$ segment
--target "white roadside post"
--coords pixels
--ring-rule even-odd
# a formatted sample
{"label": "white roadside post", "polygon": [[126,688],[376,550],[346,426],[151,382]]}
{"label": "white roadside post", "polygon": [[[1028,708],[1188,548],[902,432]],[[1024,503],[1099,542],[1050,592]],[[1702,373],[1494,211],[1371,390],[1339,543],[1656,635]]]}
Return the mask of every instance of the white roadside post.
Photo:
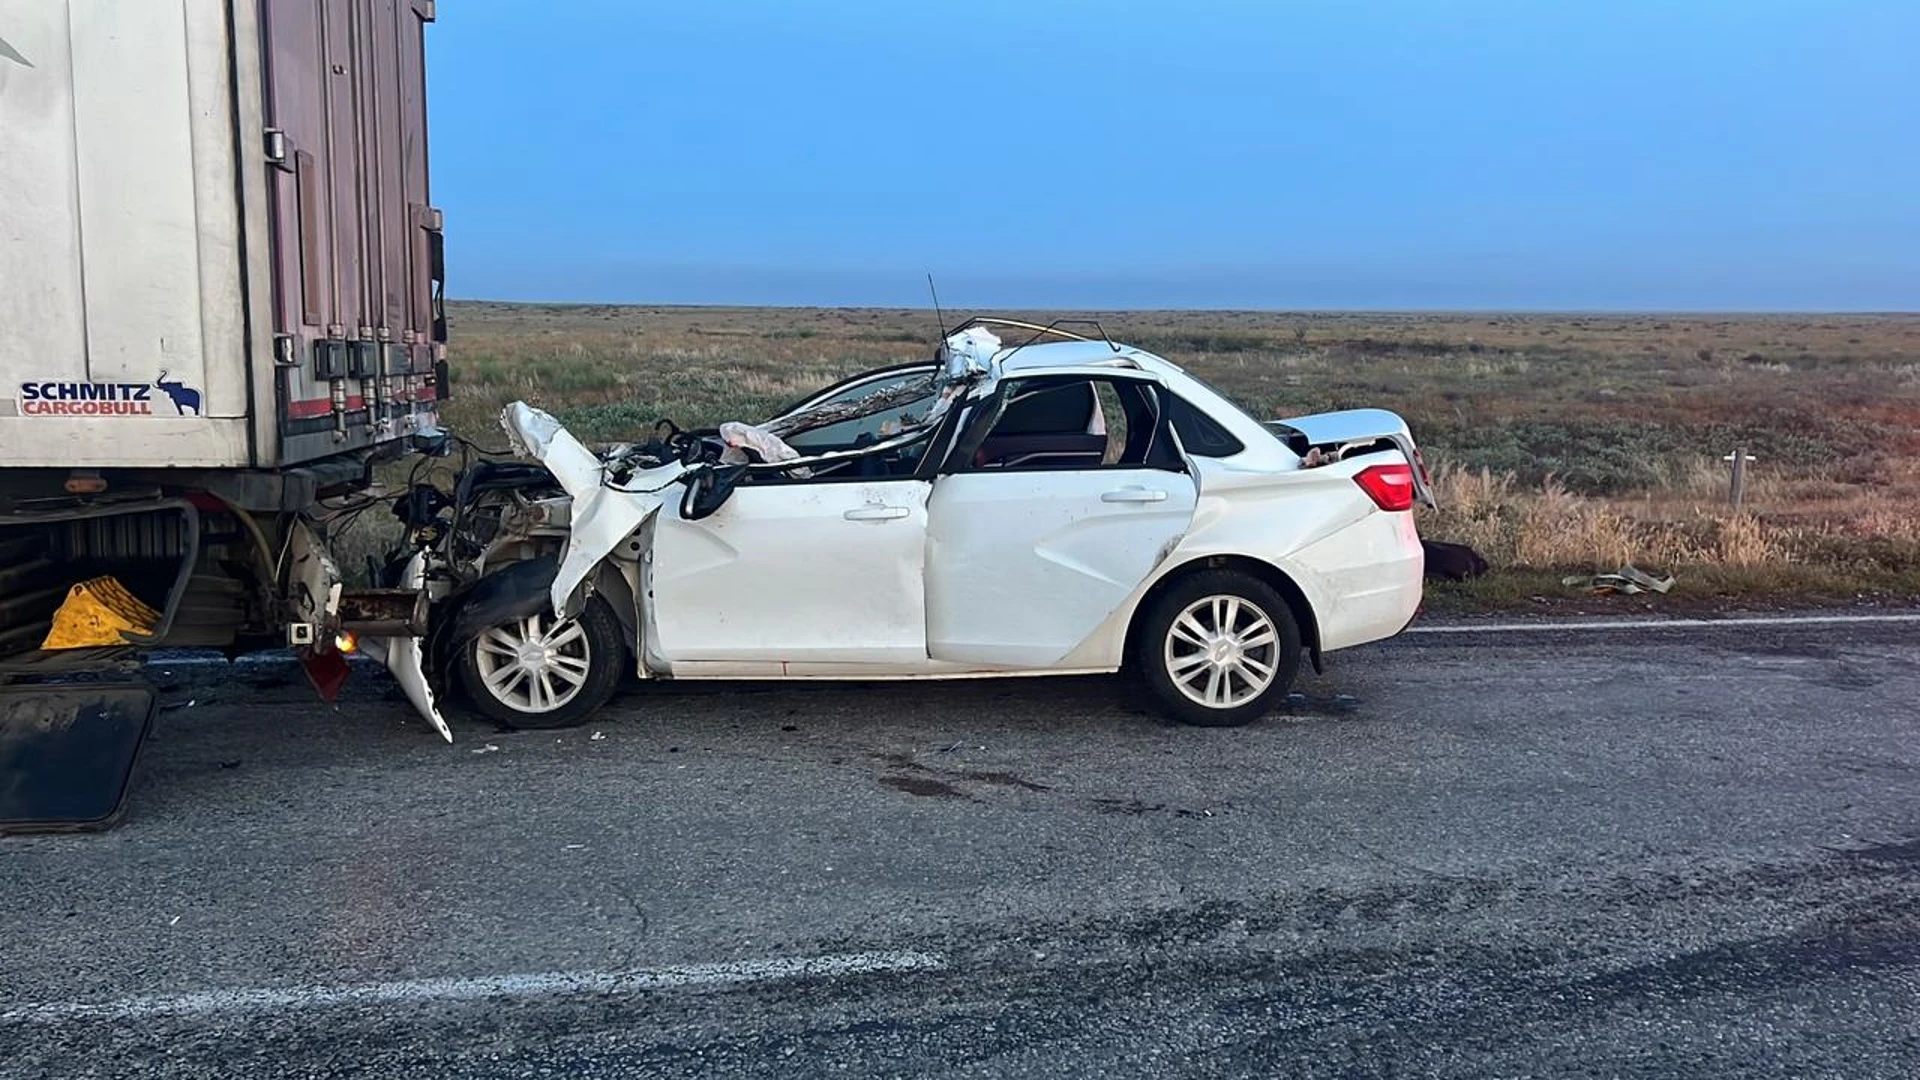
{"label": "white roadside post", "polygon": [[1732,453],[1723,456],[1723,460],[1731,463],[1730,492],[1730,503],[1736,510],[1742,507],[1744,501],[1746,481],[1746,463],[1758,460],[1753,456],[1746,453],[1745,449],[1737,447]]}

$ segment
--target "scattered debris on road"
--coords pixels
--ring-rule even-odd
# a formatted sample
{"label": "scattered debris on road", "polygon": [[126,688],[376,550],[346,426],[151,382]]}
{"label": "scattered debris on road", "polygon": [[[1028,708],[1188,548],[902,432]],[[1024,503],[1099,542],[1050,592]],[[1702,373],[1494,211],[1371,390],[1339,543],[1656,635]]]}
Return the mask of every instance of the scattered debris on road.
{"label": "scattered debris on road", "polygon": [[1674,577],[1670,574],[1663,578],[1657,578],[1629,564],[1623,567],[1619,572],[1589,576],[1576,575],[1563,578],[1563,585],[1572,588],[1580,588],[1594,595],[1618,594],[1635,595],[1650,591],[1664,595],[1674,585]]}

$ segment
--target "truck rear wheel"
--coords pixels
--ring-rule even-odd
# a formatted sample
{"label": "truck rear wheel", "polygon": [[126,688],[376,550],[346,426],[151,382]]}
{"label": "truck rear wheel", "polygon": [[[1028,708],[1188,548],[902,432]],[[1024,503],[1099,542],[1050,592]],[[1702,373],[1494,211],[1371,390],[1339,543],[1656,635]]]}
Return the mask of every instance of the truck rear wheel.
{"label": "truck rear wheel", "polygon": [[619,684],[627,651],[619,622],[604,600],[596,596],[573,618],[555,621],[550,611],[521,617],[482,631],[460,648],[457,671],[462,691],[480,714],[516,729],[549,729],[569,727],[582,723],[609,699]]}

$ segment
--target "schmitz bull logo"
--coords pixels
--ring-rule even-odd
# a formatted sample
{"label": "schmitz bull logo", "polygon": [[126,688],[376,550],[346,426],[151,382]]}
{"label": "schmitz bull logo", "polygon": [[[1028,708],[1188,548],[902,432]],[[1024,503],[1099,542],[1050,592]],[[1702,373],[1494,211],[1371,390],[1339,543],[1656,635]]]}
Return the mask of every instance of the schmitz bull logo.
{"label": "schmitz bull logo", "polygon": [[19,410],[22,415],[77,417],[177,417],[202,415],[202,395],[200,390],[168,378],[164,370],[152,384],[123,382],[31,381],[20,384]]}
{"label": "schmitz bull logo", "polygon": [[185,415],[189,409],[196,415],[200,415],[202,398],[200,392],[196,389],[187,387],[179,381],[167,381],[167,372],[163,370],[154,385],[170,398],[175,409],[180,415]]}

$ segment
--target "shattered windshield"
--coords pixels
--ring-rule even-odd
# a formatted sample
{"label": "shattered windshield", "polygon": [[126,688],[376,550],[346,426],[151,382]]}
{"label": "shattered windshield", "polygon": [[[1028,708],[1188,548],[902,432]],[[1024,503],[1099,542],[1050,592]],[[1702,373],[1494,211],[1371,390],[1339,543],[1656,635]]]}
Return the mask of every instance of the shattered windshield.
{"label": "shattered windshield", "polygon": [[904,371],[855,384],[813,403],[808,411],[858,401],[870,395],[911,393],[910,387],[918,385],[924,392],[870,414],[851,418],[796,432],[786,438],[787,444],[804,453],[821,453],[855,448],[895,436],[913,425],[925,422],[936,401],[927,368]]}

